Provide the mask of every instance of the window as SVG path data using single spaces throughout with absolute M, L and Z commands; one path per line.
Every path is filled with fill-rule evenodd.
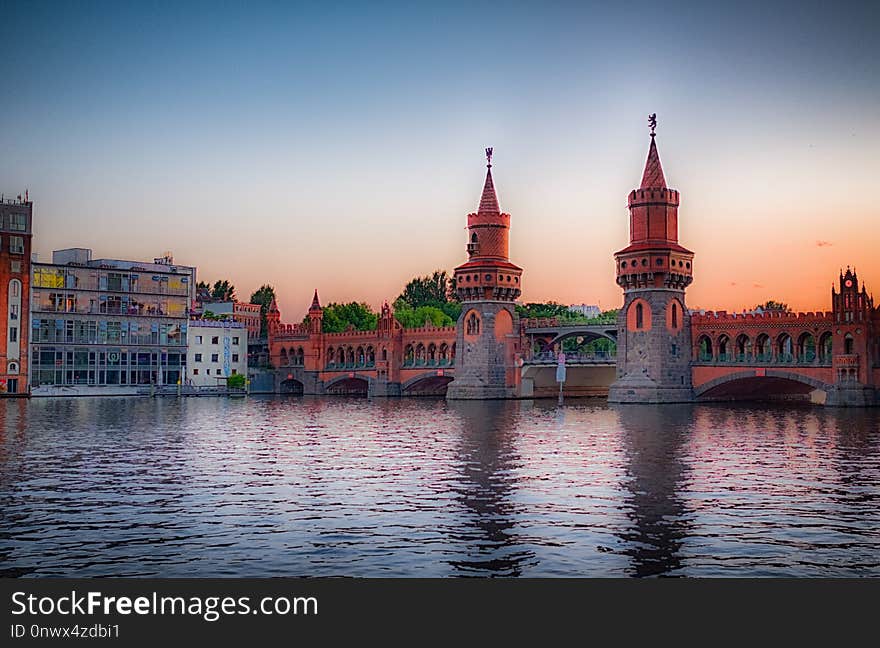
M 239 354 L 232 354 L 232 362 L 239 362 Z
M 207 370 L 206 368 L 206 373 L 207 375 L 211 375 L 211 371 L 209 367 Z
M 10 319 L 15 320 L 19 319 L 18 318 L 18 312 L 19 306 L 16 304 L 12 304 L 11 307 L 10 315 Z
M 20 213 L 11 213 L 9 216 L 9 229 L 16 231 L 26 231 L 27 227 L 27 218 L 26 214 Z
M 219 354 L 215 354 L 217 353 L 211 355 L 211 362 L 215 362 L 215 363 L 219 361 Z
M 213 336 L 211 339 L 211 344 L 215 345 L 219 344 L 219 336 Z
M 234 345 L 238 345 L 239 343 L 239 337 L 236 336 L 232 338 L 232 344 Z
M 643 306 L 640 302 L 636 306 L 636 329 L 642 329 L 644 325 L 644 319 Z
M 20 273 L 21 271 L 21 261 L 19 260 L 12 260 L 11 263 L 11 272 L 16 273 Z
M 202 362 L 202 354 L 200 353 L 196 353 L 195 356 L 195 362 Z
M 678 311 L 677 304 L 673 303 L 672 306 L 672 327 L 677 329 L 678 325 Z
M 232 369 L 232 375 L 237 375 L 237 371 L 236 369 Z
M 18 297 L 20 293 L 20 283 L 17 279 L 10 282 L 10 292 L 12 297 Z
M 195 368 L 194 370 L 193 368 L 193 375 L 199 375 L 199 369 Z
M 203 338 L 201 335 L 197 335 L 196 337 L 195 335 L 195 344 L 202 344 L 203 342 Z
M 17 327 L 10 327 L 9 330 L 9 341 L 12 342 L 17 342 L 18 340 L 18 332 Z

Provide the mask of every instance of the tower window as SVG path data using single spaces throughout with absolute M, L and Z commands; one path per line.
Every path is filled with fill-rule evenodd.
M 673 302 L 672 307 L 672 328 L 678 328 L 678 311 L 677 304 Z
M 636 306 L 636 329 L 642 329 L 644 325 L 644 317 L 643 306 L 640 302 Z
M 480 319 L 473 311 L 469 316 L 466 323 L 466 331 L 468 335 L 479 335 L 480 331 Z

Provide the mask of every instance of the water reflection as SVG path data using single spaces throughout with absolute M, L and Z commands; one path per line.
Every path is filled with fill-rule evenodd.
M 627 493 L 625 500 L 632 526 L 619 533 L 625 545 L 624 553 L 631 557 L 634 576 L 669 575 L 682 568 L 681 546 L 689 528 L 686 508 L 679 494 L 687 479 L 688 469 L 683 457 L 693 418 L 693 407 L 689 405 L 635 405 L 616 408 L 621 431 L 621 441 L 626 459 L 626 478 L 622 481 Z
M 517 487 L 516 472 L 522 462 L 516 451 L 516 414 L 520 403 L 507 401 L 457 401 L 449 404 L 452 411 L 460 417 L 461 424 L 457 462 L 462 477 L 455 487 L 456 498 L 465 508 L 459 538 L 466 546 L 466 557 L 449 561 L 457 572 L 466 575 L 520 576 L 525 565 L 534 564 L 534 553 L 520 548 L 516 533 L 515 506 L 512 496 Z

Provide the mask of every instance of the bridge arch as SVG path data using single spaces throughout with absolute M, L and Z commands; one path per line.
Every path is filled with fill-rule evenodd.
M 600 339 L 607 339 L 617 345 L 617 332 L 616 328 L 609 327 L 606 329 L 582 328 L 574 327 L 557 333 L 549 342 L 549 347 L 551 348 L 565 340 L 574 337 L 583 337 L 585 343 Z
M 324 383 L 324 390 L 327 394 L 342 395 L 368 395 L 370 391 L 370 386 L 373 381 L 372 376 L 354 373 L 335 377 Z
M 401 388 L 401 392 L 405 395 L 441 396 L 445 394 L 449 383 L 455 378 L 449 374 L 439 375 L 437 371 L 433 371 L 420 374 L 402 383 Z
M 762 370 L 758 369 L 733 372 L 713 379 L 694 388 L 694 396 L 700 400 L 762 400 L 766 398 L 800 396 L 804 397 L 816 390 L 823 391 L 827 396 L 833 386 L 819 379 L 803 374 L 789 371 L 772 369 Z
M 297 395 L 303 395 L 304 391 L 304 384 L 300 381 L 294 378 L 288 378 L 280 382 L 280 391 L 282 394 Z

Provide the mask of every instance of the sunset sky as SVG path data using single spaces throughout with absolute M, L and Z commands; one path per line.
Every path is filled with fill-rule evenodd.
M 611 254 L 628 243 L 626 196 L 639 183 L 649 143 L 646 115 L 658 113 L 657 142 L 668 183 L 682 192 L 680 241 L 697 254 L 688 306 L 738 310 L 773 297 L 801 310 L 830 309 L 829 289 L 840 268 L 852 263 L 880 299 L 880 52 L 878 3 L 728 3 L 724 5 L 573 3 L 222 3 L 143 3 L 141 7 L 20 2 L 3 9 L 0 188 L 9 198 L 28 188 L 35 205 L 35 249 L 44 261 L 59 247 L 91 247 L 97 257 L 151 259 L 170 249 L 177 262 L 197 266 L 200 280 L 231 279 L 243 299 L 265 281 L 275 285 L 285 320 L 300 320 L 317 286 L 324 302 L 393 299 L 410 277 L 465 261 L 465 217 L 477 207 L 485 171 L 483 147 L 494 146 L 494 177 L 502 208 L 512 215 L 511 260 L 524 267 L 523 300 L 620 305 Z

